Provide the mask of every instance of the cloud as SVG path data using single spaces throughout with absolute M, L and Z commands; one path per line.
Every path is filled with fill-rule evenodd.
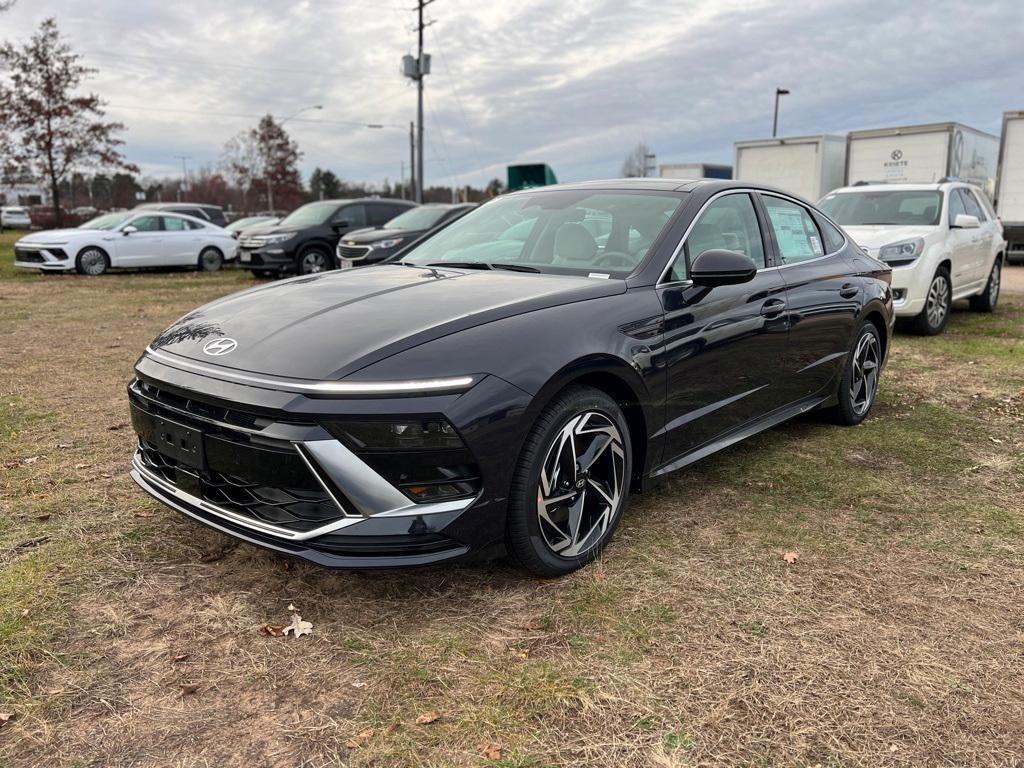
M 731 162 L 733 141 L 768 135 L 775 87 L 789 88 L 780 113 L 780 133 L 796 135 L 955 119 L 997 133 L 1002 111 L 1024 105 L 1012 30 L 1024 28 L 1024 6 L 1016 0 L 980 4 L 953 0 L 810 2 L 747 0 L 634 1 L 611 0 L 511 1 L 440 0 L 429 7 L 426 49 L 433 54 L 433 72 L 427 79 L 427 183 L 482 183 L 516 160 L 548 162 L 562 180 L 616 176 L 626 152 L 639 140 L 647 141 L 662 162 L 702 161 Z M 127 155 L 151 172 L 175 172 L 175 155 L 189 155 L 191 167 L 215 163 L 226 140 L 268 111 L 281 118 L 314 103 L 325 108 L 295 117 L 287 126 L 304 151 L 304 170 L 323 165 L 352 180 L 395 180 L 408 162 L 408 122 L 415 116 L 415 91 L 399 72 L 399 59 L 414 46 L 412 3 L 395 0 L 344 0 L 331 4 L 277 0 L 256 5 L 235 0 L 164 4 L 106 0 L 102 15 L 73 0 L 50 0 L 46 5 L 19 3 L 3 17 L 3 37 L 24 39 L 45 15 L 55 15 L 64 33 L 99 72 L 90 86 L 110 102 L 109 114 L 127 123 Z

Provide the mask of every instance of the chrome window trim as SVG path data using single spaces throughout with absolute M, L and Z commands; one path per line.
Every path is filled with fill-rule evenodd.
M 347 382 L 343 381 L 305 381 L 269 376 L 259 376 L 199 362 L 180 356 L 164 353 L 147 346 L 145 355 L 156 361 L 174 368 L 194 372 L 220 380 L 252 386 L 309 395 L 330 396 L 421 395 L 440 394 L 466 391 L 480 380 L 479 375 L 466 375 L 424 380 Z
M 708 206 L 718 199 L 730 194 L 755 194 L 773 196 L 801 206 L 806 208 L 807 204 L 793 197 L 780 192 L 750 188 L 730 188 L 717 193 L 708 199 L 701 207 L 691 221 L 673 252 L 666 266 L 663 270 L 656 284 L 657 288 L 673 286 L 682 287 L 688 287 L 693 285 L 693 281 L 689 279 L 678 281 L 665 281 L 665 277 L 669 274 L 680 254 L 687 239 L 696 223 L 704 213 Z M 829 222 L 833 224 L 843 237 L 843 245 L 839 248 L 816 258 L 790 264 L 779 264 L 758 268 L 758 273 L 787 268 L 811 263 L 838 255 L 850 242 L 843 229 L 833 222 L 830 217 L 822 214 Z

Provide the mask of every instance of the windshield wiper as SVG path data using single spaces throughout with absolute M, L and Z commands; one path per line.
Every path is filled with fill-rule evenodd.
M 444 268 L 457 268 L 472 269 L 489 270 L 492 268 L 490 264 L 483 262 L 455 261 L 443 261 L 441 262 L 433 262 L 421 266 Z
M 494 269 L 501 269 L 521 272 L 540 273 L 540 269 L 531 266 L 516 264 L 493 263 L 489 266 Z

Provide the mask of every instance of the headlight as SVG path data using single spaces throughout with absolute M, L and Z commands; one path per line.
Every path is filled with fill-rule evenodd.
M 402 243 L 405 238 L 395 238 L 393 239 L 383 240 L 371 244 L 370 249 L 390 249 Z
M 294 238 L 297 233 L 286 233 L 264 236 L 259 239 L 263 245 L 271 245 L 285 242 Z
M 896 264 L 905 264 L 910 262 L 917 258 L 923 251 L 925 242 L 923 238 L 915 238 L 910 240 L 902 241 L 884 246 L 879 251 L 879 258 L 884 261 Z

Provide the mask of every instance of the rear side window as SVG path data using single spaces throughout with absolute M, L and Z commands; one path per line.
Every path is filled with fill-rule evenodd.
M 188 220 L 186 222 L 189 228 L 195 230 L 204 228 L 204 225 L 200 222 Z
M 771 196 L 762 196 L 767 210 L 771 227 L 778 245 L 779 254 L 784 264 L 798 263 L 820 257 L 825 253 L 820 233 L 809 211 L 802 206 L 784 199 Z
M 669 276 L 669 281 L 673 282 L 687 279 L 688 265 L 702 253 L 708 250 L 721 249 L 740 252 L 750 257 L 760 269 L 766 266 L 763 243 L 756 214 L 749 194 L 739 193 L 727 195 L 712 202 L 704 211 L 691 230 L 684 244 L 684 258 L 677 258 Z
M 822 234 L 825 244 L 825 249 L 827 253 L 832 253 L 838 250 L 844 245 L 845 239 L 841 232 L 826 219 L 819 217 L 819 222 Z

